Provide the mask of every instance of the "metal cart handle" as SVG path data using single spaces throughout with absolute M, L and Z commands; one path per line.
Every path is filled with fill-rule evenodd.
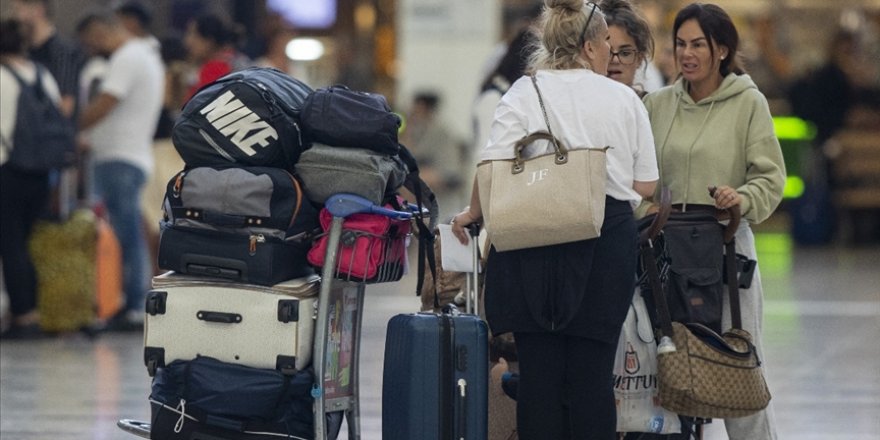
M 325 203 L 326 209 L 335 217 L 347 217 L 353 214 L 362 213 L 370 213 L 383 215 L 396 220 L 410 220 L 413 216 L 413 212 L 397 211 L 376 205 L 366 198 L 352 194 L 340 193 L 329 197 Z

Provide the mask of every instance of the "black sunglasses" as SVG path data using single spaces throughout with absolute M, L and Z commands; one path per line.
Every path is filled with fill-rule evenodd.
M 592 18 L 597 8 L 597 4 L 592 2 L 588 2 L 587 5 L 592 5 L 591 10 L 585 25 L 582 32 L 581 39 L 581 46 L 586 42 L 586 33 Z

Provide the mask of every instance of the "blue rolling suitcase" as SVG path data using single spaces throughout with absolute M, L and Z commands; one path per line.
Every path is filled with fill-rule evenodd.
M 382 415 L 383 440 L 405 439 L 438 440 L 464 439 L 482 440 L 487 438 L 488 362 L 488 327 L 477 315 L 460 314 L 453 310 L 439 314 L 429 313 L 403 314 L 393 317 L 388 324 L 384 364 Z

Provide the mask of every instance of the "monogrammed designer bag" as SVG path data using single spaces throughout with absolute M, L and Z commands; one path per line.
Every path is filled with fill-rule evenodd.
M 515 144 L 515 159 L 486 161 L 478 166 L 478 184 L 485 225 L 490 241 L 498 251 L 505 251 L 558 244 L 594 238 L 599 236 L 604 217 L 606 169 L 606 148 L 596 149 L 565 149 L 557 139 L 547 132 L 536 132 L 526 136 Z M 523 148 L 536 140 L 549 140 L 554 147 L 554 152 L 524 160 L 521 156 Z
M 558 244 L 599 237 L 604 218 L 607 147 L 567 149 L 553 134 L 536 77 L 531 76 L 548 130 L 531 133 L 514 144 L 515 159 L 487 161 L 478 165 L 477 179 L 485 226 L 490 240 L 498 251 L 504 251 Z M 522 153 L 525 147 L 537 140 L 549 140 L 554 149 L 552 153 L 524 159 Z

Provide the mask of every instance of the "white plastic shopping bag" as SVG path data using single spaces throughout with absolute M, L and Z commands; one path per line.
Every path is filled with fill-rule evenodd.
M 617 432 L 643 432 L 663 434 L 678 433 L 682 430 L 677 414 L 662 408 L 659 404 L 657 382 L 657 349 L 651 321 L 640 291 L 637 287 L 621 332 L 614 366 L 615 386 L 614 390 L 617 409 Z

